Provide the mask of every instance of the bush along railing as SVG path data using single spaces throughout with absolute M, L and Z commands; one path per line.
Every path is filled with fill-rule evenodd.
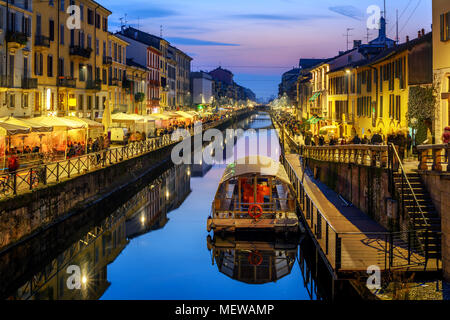
M 69 179 L 79 175 L 121 162 L 143 154 L 157 150 L 179 142 L 177 141 L 172 141 L 170 133 L 161 137 L 150 138 L 145 141 L 131 143 L 126 146 L 103 150 L 99 152 L 86 154 L 81 156 L 55 162 L 46 163 L 19 170 L 12 173 L 5 173 L 0 175 L 0 199 L 17 195 L 18 193 L 30 191 L 47 186 L 47 185 L 57 183 L 64 179 Z M 230 120 L 230 116 L 223 119 L 202 125 L 202 131 L 219 126 Z M 238 116 L 248 111 L 239 111 L 234 114 Z M 194 131 L 192 128 L 189 133 L 194 136 Z
M 291 181 L 303 219 L 330 265 L 335 272 L 362 271 L 373 265 L 377 265 L 384 271 L 394 269 L 398 270 L 405 269 L 415 266 L 421 269 L 426 269 L 426 253 L 422 244 L 418 241 L 419 235 L 423 230 L 411 230 L 396 232 L 339 232 L 322 212 L 318 203 L 314 202 L 313 198 L 305 188 L 303 178 L 298 176 L 296 171 L 282 154 L 281 160 Z
M 440 144 L 438 145 L 423 145 L 417 146 L 417 148 L 419 159 L 419 166 L 418 170 L 423 171 L 427 171 L 446 172 L 450 172 L 449 160 L 450 144 Z

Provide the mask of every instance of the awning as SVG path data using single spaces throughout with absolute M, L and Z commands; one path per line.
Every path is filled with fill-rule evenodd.
M 321 118 L 314 116 L 312 117 L 306 121 L 307 123 L 311 124 L 315 124 L 322 120 L 324 120 L 324 118 Z
M 163 120 L 169 120 L 171 117 L 167 115 L 158 113 L 153 113 L 155 114 L 151 114 L 150 116 Z
M 182 111 L 177 111 L 176 113 L 185 118 L 189 119 L 193 119 L 194 117 L 194 116 L 186 112 Z
M 290 184 L 290 181 L 284 168 L 284 167 L 274 160 L 270 158 L 263 156 L 249 156 L 244 158 L 239 159 L 235 162 L 227 166 L 220 182 L 221 184 L 235 177 L 243 176 L 244 175 L 255 174 L 263 176 L 270 176 L 275 177 L 287 184 Z
M 318 131 L 327 131 L 336 130 L 338 129 L 337 126 L 333 125 L 331 126 L 325 126 L 319 129 L 321 130 Z
M 90 119 L 74 117 L 75 116 L 67 116 L 63 118 L 65 118 L 72 121 L 79 122 L 86 125 L 90 128 L 103 128 L 103 124 L 92 120 Z
M 323 92 L 316 92 L 309 100 L 309 102 L 312 102 L 316 100 L 322 93 Z
M 68 119 L 63 117 L 47 116 L 42 116 L 40 117 L 34 118 L 27 120 L 28 122 L 43 126 L 47 126 L 55 128 L 63 128 L 68 130 L 75 129 L 79 129 L 86 128 L 88 124 L 86 124 Z
M 41 125 L 28 121 L 28 119 L 20 119 L 12 117 L 6 117 L 0 119 L 0 122 L 6 123 L 7 124 L 19 126 L 28 128 L 33 132 L 49 132 L 53 131 L 53 127 Z
M 164 112 L 164 115 L 166 115 L 171 118 L 179 118 L 184 117 L 179 114 L 175 112 Z
M 111 115 L 111 119 L 114 121 L 119 122 L 133 122 L 144 121 L 144 117 L 136 114 L 135 114 L 116 113 Z
M 7 136 L 19 134 L 26 134 L 30 132 L 30 128 L 16 125 L 0 122 L 0 135 L 3 136 Z

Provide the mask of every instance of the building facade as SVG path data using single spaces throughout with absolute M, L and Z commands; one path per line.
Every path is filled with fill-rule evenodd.
M 109 92 L 108 96 L 111 112 L 115 111 L 122 112 L 130 112 L 130 105 L 133 99 L 130 97 L 129 88 L 127 80 L 127 47 L 129 43 L 118 37 L 113 34 L 109 34 L 108 39 L 107 50 L 108 58 L 103 58 L 108 65 L 108 84 Z
M 450 39 L 450 2 L 445 0 L 433 0 L 432 4 L 433 10 L 433 66 L 434 74 L 433 78 L 434 86 L 437 91 L 437 102 L 433 125 L 433 131 L 436 143 L 441 143 L 445 126 L 450 126 Z
M 37 79 L 32 76 L 32 65 L 31 61 L 32 57 L 32 13 L 33 9 L 31 0 L 26 0 L 19 3 L 0 3 L 0 28 L 3 32 L 0 33 L 0 41 L 1 45 L 0 52 L 1 57 L 0 66 L 0 116 L 6 116 L 27 117 L 33 115 L 34 109 L 35 94 L 37 90 Z
M 192 101 L 193 105 L 197 105 L 201 104 L 210 105 L 212 104 L 214 98 L 213 93 L 213 79 L 211 75 L 205 72 L 202 71 L 198 72 L 191 72 L 191 89 Z
M 37 78 L 39 84 L 38 91 L 35 95 L 35 115 L 74 115 L 93 119 L 101 117 L 106 102 L 108 98 L 107 67 L 103 63 L 103 57 L 106 53 L 106 44 L 108 40 L 108 18 L 111 12 L 94 1 L 89 0 L 73 1 L 58 1 L 34 2 L 33 23 L 35 30 L 32 65 L 33 73 Z M 68 29 L 66 23 L 69 16 L 66 11 L 69 5 L 78 5 L 80 9 L 80 29 Z

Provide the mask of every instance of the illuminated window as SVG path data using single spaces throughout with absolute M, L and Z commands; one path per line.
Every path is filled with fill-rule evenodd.
M 450 40 L 450 12 L 448 12 L 446 13 L 441 15 L 440 18 L 440 31 L 441 41 L 445 42 L 446 41 Z

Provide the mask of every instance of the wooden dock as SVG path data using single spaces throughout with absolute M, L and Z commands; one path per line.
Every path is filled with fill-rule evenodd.
M 303 171 L 298 154 L 287 154 L 283 161 L 296 193 L 301 211 L 312 235 L 319 246 L 323 255 L 336 275 L 343 275 L 356 272 L 366 273 L 368 269 L 376 266 L 382 271 L 392 270 L 413 271 L 430 271 L 435 271 L 440 268 L 435 261 L 427 260 L 424 256 L 423 245 L 416 241 L 413 232 L 390 232 L 369 217 L 356 207 L 348 206 L 335 192 L 319 181 L 314 179 L 309 169 Z

